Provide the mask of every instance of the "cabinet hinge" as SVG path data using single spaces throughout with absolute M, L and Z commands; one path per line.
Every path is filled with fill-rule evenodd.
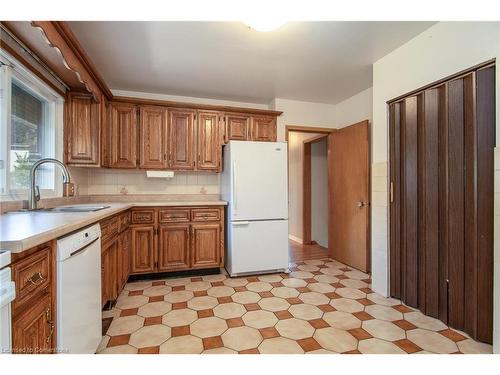
M 393 203 L 394 199 L 393 184 L 392 180 L 390 183 L 390 203 Z

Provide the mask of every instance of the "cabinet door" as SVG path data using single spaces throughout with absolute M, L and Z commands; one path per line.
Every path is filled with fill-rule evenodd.
M 254 141 L 263 141 L 276 142 L 276 121 L 275 117 L 263 116 L 252 116 L 251 140 Z
M 220 170 L 221 163 L 222 151 L 219 128 L 219 114 L 216 112 L 198 112 L 198 131 L 197 135 L 198 141 L 198 149 L 197 170 L 212 170 L 216 171 Z
M 219 223 L 215 224 L 192 224 L 191 231 L 191 239 L 192 243 L 191 256 L 191 268 L 208 268 L 219 267 L 220 263 L 221 243 L 221 227 Z
M 131 228 L 132 234 L 131 273 L 145 273 L 154 271 L 155 259 L 154 255 L 155 253 L 155 231 L 154 226 L 140 226 Z
M 110 167 L 115 168 L 135 168 L 137 163 L 136 150 L 137 147 L 136 142 L 136 123 L 137 119 L 136 112 L 136 106 L 122 103 L 111 103 L 109 117 L 110 125 L 109 139 Z
M 188 269 L 190 265 L 189 259 L 190 253 L 190 241 L 189 224 L 171 224 L 169 225 L 161 225 L 159 228 L 158 255 L 158 271 L 171 271 L 175 270 Z
M 103 246 L 101 258 L 102 266 L 102 301 L 103 305 L 107 302 L 116 300 L 118 293 L 118 277 L 120 270 L 119 270 L 117 261 L 118 257 L 118 242 L 117 239 L 108 243 Z
M 169 130 L 168 134 L 169 144 L 169 161 L 168 165 L 170 169 L 187 170 L 195 170 L 194 123 L 195 114 L 193 111 L 185 110 L 178 110 L 174 109 L 169 111 Z
M 147 106 L 142 106 L 140 109 L 140 128 L 139 133 L 140 143 L 140 168 L 154 168 L 163 169 L 167 167 L 167 163 L 166 144 L 167 140 L 166 136 L 167 130 L 167 110 L 161 107 Z
M 130 273 L 130 228 L 120 234 L 120 251 L 121 257 L 119 257 L 118 261 L 120 264 L 120 285 L 119 292 L 123 288 L 127 281 Z
M 72 165 L 94 165 L 98 166 L 100 163 L 100 114 L 101 104 L 95 102 L 92 97 L 82 94 L 69 93 L 66 99 L 65 108 L 66 119 L 64 129 L 66 163 Z
M 226 135 L 224 139 L 226 143 L 230 140 L 248 140 L 249 136 L 250 121 L 250 117 L 245 115 L 227 114 L 225 119 L 226 129 Z
M 27 310 L 13 318 L 12 325 L 13 353 L 20 354 L 48 354 L 53 347 L 54 338 L 53 340 L 54 325 L 53 314 L 51 308 L 51 299 L 49 295 L 45 294 Z
M 110 262 L 108 253 L 103 247 L 101 254 L 101 305 L 104 306 L 110 299 L 108 283 L 107 278 L 108 280 L 109 274 L 109 262 Z

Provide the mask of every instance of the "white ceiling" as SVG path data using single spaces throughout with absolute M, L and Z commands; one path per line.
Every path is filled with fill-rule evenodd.
M 111 89 L 124 90 L 261 103 L 268 104 L 274 97 L 335 104 L 371 86 L 372 82 L 371 64 L 431 26 L 434 22 L 310 22 L 288 23 L 275 31 L 267 33 L 257 32 L 237 22 L 70 22 L 71 27 Z

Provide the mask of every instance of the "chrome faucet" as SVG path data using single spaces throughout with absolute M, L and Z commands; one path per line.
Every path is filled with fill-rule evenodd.
M 65 164 L 56 159 L 50 158 L 44 158 L 35 162 L 32 166 L 30 172 L 30 187 L 28 201 L 28 210 L 37 210 L 37 203 L 40 198 L 39 186 L 35 184 L 36 176 L 36 172 L 37 168 L 43 164 L 52 163 L 60 167 L 63 173 L 63 183 L 65 187 L 71 184 L 71 177 L 69 172 Z M 63 195 L 67 195 L 66 190 Z

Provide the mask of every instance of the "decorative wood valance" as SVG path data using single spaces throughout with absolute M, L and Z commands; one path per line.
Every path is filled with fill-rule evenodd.
M 74 72 L 80 82 L 84 85 L 86 89 L 94 98 L 98 103 L 101 99 L 101 95 L 105 95 L 108 99 L 112 99 L 112 94 L 107 86 L 95 69 L 93 65 L 76 38 L 65 22 L 47 21 L 32 21 L 31 25 L 40 30 L 47 44 L 58 51 L 66 68 Z

